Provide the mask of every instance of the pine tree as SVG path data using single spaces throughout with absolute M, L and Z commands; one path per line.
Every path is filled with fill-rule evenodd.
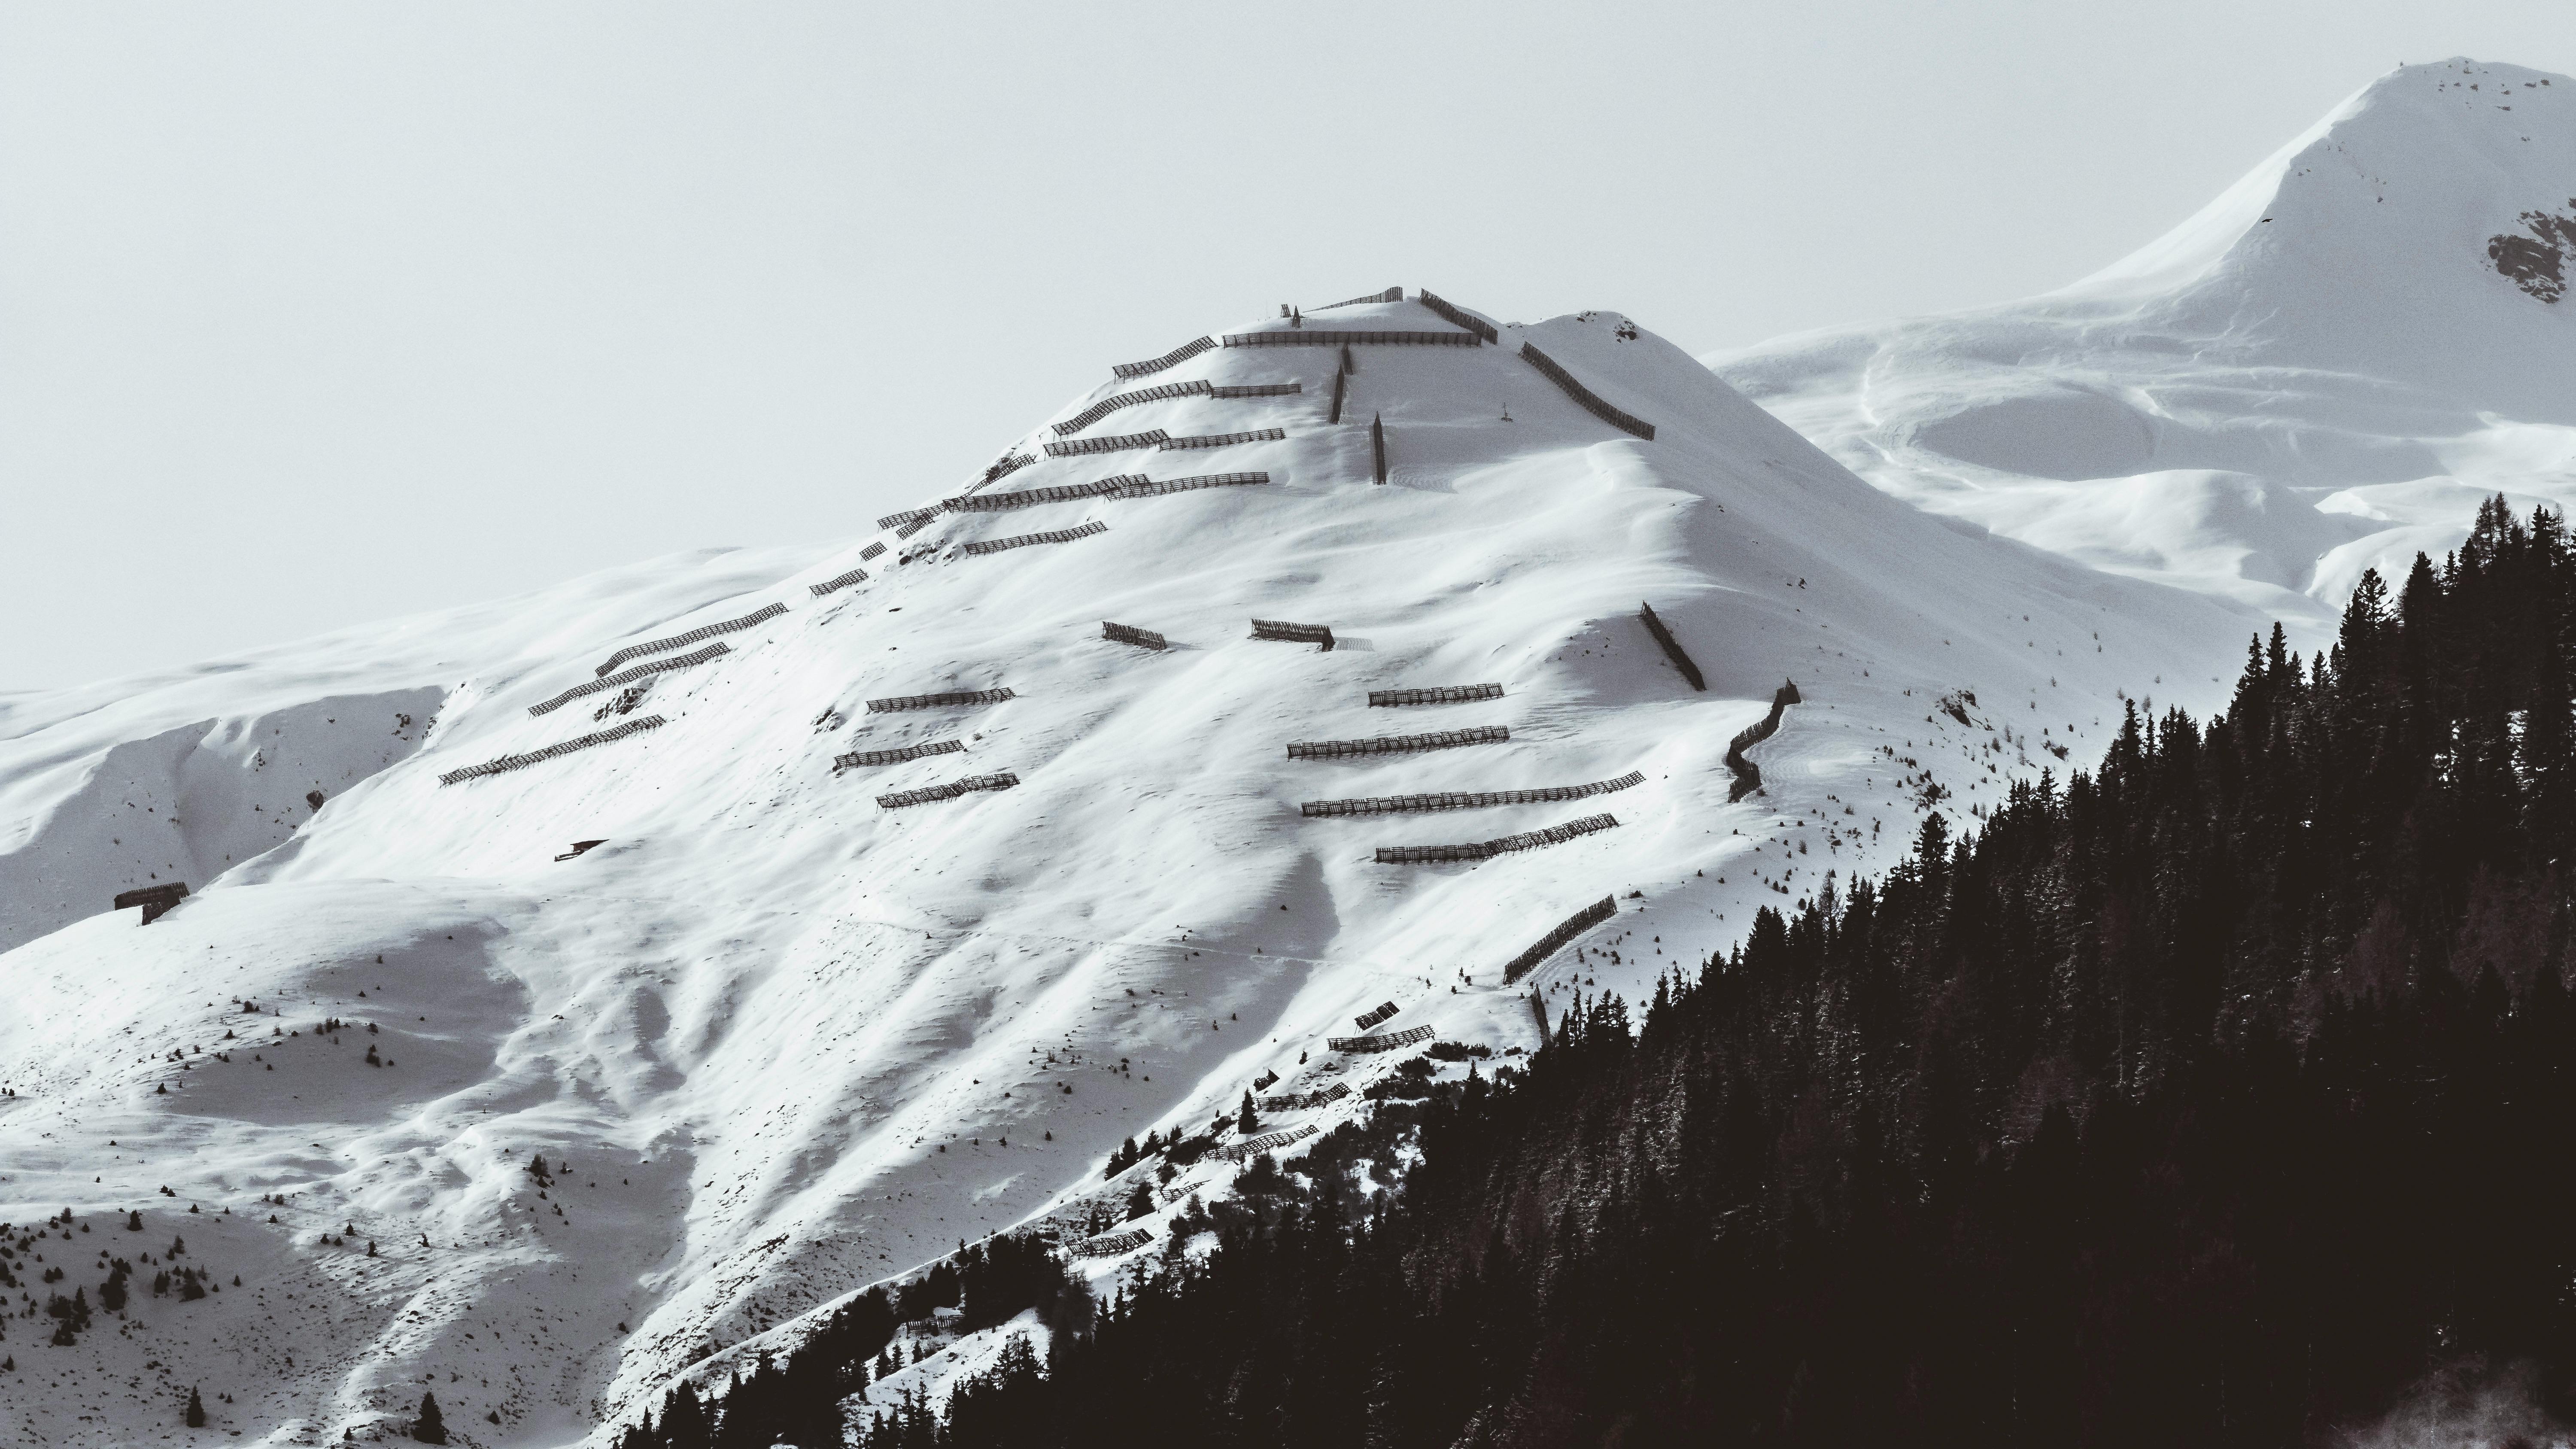
M 1247 1137 L 1258 1134 L 1258 1125 L 1251 1091 L 1246 1090 L 1243 1094 L 1239 1111 L 1237 1126 L 1239 1133 Z
M 448 1443 L 448 1434 L 433 1393 L 425 1391 L 410 1436 L 417 1442 L 442 1445 Z
M 192 1386 L 184 1417 L 185 1425 L 190 1428 L 201 1428 L 207 1424 L 207 1416 L 202 1400 L 196 1387 Z

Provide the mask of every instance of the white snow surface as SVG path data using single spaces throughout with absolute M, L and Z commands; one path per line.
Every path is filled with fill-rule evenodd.
M 1914 508 L 1865 484 L 1679 350 L 1608 312 L 1505 327 L 1500 348 L 1361 346 L 1344 423 L 1326 424 L 1335 348 L 1216 349 L 1144 381 L 1303 382 L 1294 398 L 1174 398 L 1119 410 L 1083 434 L 1286 429 L 1285 441 L 1040 461 L 993 490 L 1262 468 L 1269 484 L 942 516 L 924 531 L 651 561 L 503 603 L 344 631 L 203 668 L 0 703 L 0 1219 L 75 1218 L 30 1248 L 96 1295 L 98 1251 L 213 1267 L 222 1291 L 192 1303 L 148 1294 L 59 1349 L 43 1316 L 0 1318 L 0 1437 L 28 1445 L 127 1445 L 173 1434 L 190 1385 L 242 1443 L 313 1443 L 398 1429 L 426 1387 L 467 1444 L 574 1444 L 692 1369 L 704 1377 L 846 1294 L 1094 1193 L 1116 1142 L 1226 1112 L 1265 1069 L 1295 1092 L 1392 1068 L 1325 1049 L 1369 1009 L 1497 1050 L 1536 1040 L 1526 988 L 1650 993 L 1655 976 L 1731 944 L 1756 909 L 1893 862 L 1936 780 L 1955 819 L 2043 766 L 2089 765 L 2120 718 L 2122 687 L 2205 709 L 2259 620 L 2243 603 L 2118 577 Z M 650 680 L 628 717 L 613 690 L 531 717 L 615 652 L 774 604 L 786 614 L 722 638 L 730 653 Z M 1582 784 L 1639 771 L 1644 785 L 1578 802 L 1376 817 L 1304 819 L 1300 800 Z M 1473 864 L 1379 865 L 1374 846 L 1481 841 L 1608 811 L 1618 828 Z M 1509 743 L 1333 760 L 1289 760 L 1287 743 L 1508 725 Z M 1768 789 L 1730 805 L 1724 751 L 1788 678 L 1805 699 L 1754 753 Z M 1621 913 L 1512 988 L 1501 965 L 1572 912 L 1611 894 Z M 1515 354 L 1529 339 L 1658 436 L 1641 442 L 1594 419 Z M 657 714 L 660 729 L 446 787 L 443 773 Z M 1412 300 L 1316 313 L 1312 328 L 1447 328 Z M 1496 682 L 1502 699 L 1370 709 L 1367 690 Z M 891 811 L 872 797 L 1007 770 L 1019 785 Z M 175 875 L 197 894 L 148 928 L 109 897 Z M 1709 677 L 1694 693 L 1637 622 L 1651 600 Z M 869 714 L 869 698 L 1006 687 L 1004 703 Z M 835 773 L 835 754 L 935 740 L 965 751 Z M 1334 650 L 1248 638 L 1253 617 L 1332 626 Z M 1107 532 L 981 556 L 959 545 L 1090 522 Z M 1103 619 L 1164 632 L 1164 653 L 1105 641 Z M 813 597 L 880 538 L 867 583 Z M 1393 478 L 1371 482 L 1371 417 L 1385 419 Z M 20 1314 L 51 1292 L 22 1255 Z M 1360 1096 L 1280 1122 L 1339 1121 Z
M 2395 588 L 2419 549 L 2438 559 L 2465 536 L 2479 501 L 2502 492 L 2521 510 L 2576 501 L 2576 300 L 2546 301 L 2499 271 L 2489 245 L 2576 216 L 2576 81 L 2536 71 L 2456 59 L 2396 69 L 2360 91 L 2172 232 L 2092 277 L 2045 296 L 1968 312 L 1817 331 L 1705 358 L 1710 367 L 1876 486 L 1911 502 L 2097 567 L 2250 603 L 2320 640 L 2363 569 L 2376 566 Z M 2563 272 L 2576 274 L 2575 227 L 2555 232 Z

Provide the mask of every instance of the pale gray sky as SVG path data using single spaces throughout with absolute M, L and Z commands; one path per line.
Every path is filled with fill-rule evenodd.
M 1405 284 L 1519 319 L 1615 307 L 1696 352 L 1831 323 L 2003 300 L 2068 282 L 2155 236 L 2382 70 L 2454 54 L 2576 71 L 2564 2 L 1837 3 L 1133 5 L 189 4 L 0 4 L 0 692 L 211 659 L 349 623 L 536 588 L 602 566 L 691 547 L 840 537 L 959 482 L 1108 366 L 1275 309 Z

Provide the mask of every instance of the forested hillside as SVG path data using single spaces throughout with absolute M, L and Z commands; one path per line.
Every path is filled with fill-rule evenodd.
M 2417 567 L 2393 597 L 2374 575 L 2353 598 L 2330 656 L 2305 660 L 2258 642 L 2223 718 L 2133 717 L 2095 771 L 2022 788 L 1970 838 L 1926 816 L 1914 856 L 1887 877 L 1763 916 L 1741 948 L 1632 1010 L 1614 997 L 1568 1010 L 1529 1068 L 1381 1105 L 1380 1123 L 1418 1123 L 1419 1161 L 1390 1193 L 1349 1127 L 1281 1166 L 1257 1163 L 1085 1332 L 1059 1328 L 1046 1355 L 1019 1353 L 942 1405 L 884 1404 L 860 1435 L 870 1447 L 1096 1444 L 1117 1425 L 1189 1445 L 2027 1444 L 2321 1444 L 2382 1415 L 2431 1376 L 2518 1375 L 2547 1410 L 2576 1371 L 2576 1224 L 2565 1144 L 2576 1119 L 2576 1017 L 2565 986 L 2566 892 L 2558 871 L 2576 821 L 2566 659 L 2576 557 L 2557 515 L 2516 520 L 2497 499 L 2460 554 Z M 816 1352 L 785 1380 L 840 1395 L 865 1381 Z M 629 1444 L 706 1442 L 694 1412 Z

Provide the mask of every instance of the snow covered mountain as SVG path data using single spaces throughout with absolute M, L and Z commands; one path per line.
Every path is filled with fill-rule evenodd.
M 1414 296 L 1259 322 L 1140 376 L 1112 376 L 1009 449 L 993 475 L 851 540 L 657 560 L 503 603 L 346 631 L 247 658 L 0 705 L 0 1197 L 22 1316 L 0 1320 L 0 1430 L 26 1444 L 121 1444 L 162 1435 L 197 1385 L 218 1429 L 281 1445 L 385 1428 L 431 1387 L 468 1443 L 567 1445 L 719 1349 L 735 1357 L 822 1303 L 1096 1191 L 1120 1139 L 1211 1119 L 1271 1072 L 1281 1093 L 1363 1082 L 1392 1057 L 1330 1049 L 1362 1017 L 1505 1051 L 1535 1040 L 1530 991 L 1649 990 L 1658 973 L 1728 945 L 1756 909 L 1894 859 L 1930 802 L 1973 812 L 2015 778 L 2094 756 L 2132 687 L 2205 708 L 2258 619 L 2241 605 L 2105 574 L 1911 507 L 1867 486 L 1670 344 L 1608 312 L 1474 334 Z M 46 1295 L 101 1280 L 114 1256 L 135 1261 L 134 1303 L 54 1347 Z M 1562 920 L 1608 896 L 1618 912 L 1512 985 L 1502 967 Z M 1792 680 L 1799 700 L 1752 754 L 1764 789 L 1738 800 L 1727 750 Z M 1594 786 L 1586 796 L 1305 812 L 1302 803 Z M 196 893 L 148 927 L 110 897 L 177 877 Z M 1648 602 L 1706 681 L 1695 689 L 1640 618 Z M 1332 646 L 1255 637 L 1255 619 L 1328 627 Z M 1291 745 L 1429 735 L 1442 747 L 1295 751 Z M 1454 701 L 1372 705 L 1370 693 L 1488 685 Z M 1381 848 L 1488 843 L 1465 859 L 1388 860 Z M 1271 1115 L 1273 1123 L 1328 1123 L 1358 1098 Z M 1167 636 L 1160 649 L 1104 637 L 1104 620 Z
M 2438 557 L 2465 536 L 2479 501 L 2502 491 L 2522 510 L 2576 497 L 2576 305 L 2563 297 L 2576 252 L 2576 81 L 2534 71 L 2459 59 L 2401 68 L 2373 82 L 2165 237 L 2096 275 L 2049 295 L 1975 311 L 1804 334 L 1705 359 L 1720 374 L 1882 490 L 2093 566 L 2248 602 L 2314 629 L 2328 622 L 2366 566 L 2398 579 L 2418 549 Z

